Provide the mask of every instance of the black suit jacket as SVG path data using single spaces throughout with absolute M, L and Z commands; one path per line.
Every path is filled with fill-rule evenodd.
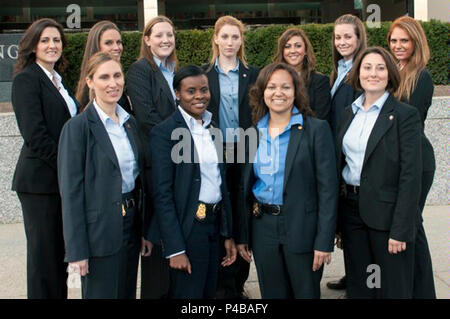
M 353 88 L 348 84 L 344 82 L 348 79 L 348 74 L 342 81 L 338 87 L 335 93 L 331 98 L 331 103 L 330 122 L 332 131 L 335 138 L 337 137 L 338 132 L 338 128 L 342 120 L 342 115 L 345 108 L 353 103 L 356 99 L 361 93 L 353 90 Z
M 329 80 L 327 76 L 314 72 L 311 75 L 310 81 L 307 87 L 309 99 L 309 103 L 311 108 L 319 119 L 326 120 L 330 123 L 330 116 L 331 100 Z
M 57 170 L 57 163 L 58 141 L 62 127 L 71 117 L 68 107 L 63 97 L 39 65 L 33 62 L 14 77 L 12 88 L 12 103 L 19 130 L 24 140 L 13 178 L 12 189 L 18 192 L 35 193 L 58 193 Z M 77 105 L 76 100 L 72 97 Z
M 239 83 L 238 92 L 239 114 L 239 127 L 245 129 L 249 128 L 252 124 L 251 111 L 249 104 L 249 96 L 248 94 L 250 86 L 255 82 L 259 72 L 257 68 L 250 66 L 246 68 L 241 61 L 239 67 Z M 208 109 L 213 115 L 212 120 L 220 126 L 219 118 L 220 96 L 220 92 L 219 75 L 214 66 L 207 72 L 207 75 L 211 94 L 211 98 Z M 209 68 L 209 64 L 202 67 L 206 70 Z
M 416 109 L 397 100 L 394 96 L 390 95 L 386 101 L 375 123 L 368 140 L 361 174 L 359 200 L 359 212 L 362 219 L 368 226 L 376 230 L 389 231 L 390 238 L 400 241 L 413 242 L 415 225 L 418 214 L 418 204 L 420 195 L 422 170 L 421 151 L 421 127 L 419 114 Z M 343 139 L 354 117 L 352 107 L 348 106 L 344 111 L 337 141 L 338 165 L 341 173 L 346 164 L 342 148 Z
M 151 135 L 153 200 L 155 215 L 152 221 L 151 234 L 151 241 L 155 243 L 162 241 L 165 257 L 181 251 L 186 250 L 185 240 L 189 237 L 198 205 L 201 184 L 200 165 L 194 161 L 196 151 L 194 143 L 188 127 L 180 111 L 176 110 L 169 118 L 153 128 Z M 222 236 L 227 238 L 231 237 L 232 225 L 231 205 L 226 185 L 225 164 L 220 162 L 219 166 L 222 182 L 220 187 L 222 194 L 222 212 L 220 218 L 220 232 Z M 181 152 L 191 160 L 175 163 L 171 157 L 172 152 L 177 144 L 184 141 L 183 145 L 191 149 L 187 155 L 183 153 L 190 150 L 185 148 Z M 187 135 L 178 137 L 174 141 L 170 138 L 175 129 L 183 129 Z M 220 151 L 222 146 L 219 140 L 215 147 Z M 218 159 L 222 158 L 218 153 Z
M 96 257 L 108 256 L 117 253 L 122 246 L 123 239 L 122 194 L 122 177 L 116 154 L 108 134 L 95 109 L 91 103 L 84 112 L 67 122 L 62 131 L 59 145 L 58 160 L 58 177 L 62 201 L 63 223 L 63 229 L 66 252 L 65 261 L 70 262 Z M 137 210 L 143 220 L 145 210 L 144 167 L 144 156 L 138 135 L 136 122 L 132 116 L 124 125 L 135 156 L 138 162 L 139 176 L 136 180 L 135 189 L 138 201 Z M 147 231 L 148 225 L 143 225 L 143 236 L 148 237 Z
M 434 151 L 432 145 L 426 136 L 424 132 L 424 128 L 425 122 L 427 115 L 428 110 L 432 103 L 433 91 L 434 93 L 434 87 L 431 76 L 426 68 L 420 73 L 416 88 L 412 92 L 409 101 L 404 102 L 416 108 L 419 112 L 422 124 L 422 145 L 423 167 L 423 171 L 434 171 L 436 167 Z
M 327 122 L 319 119 L 304 116 L 304 126 L 292 126 L 285 163 L 283 194 L 283 214 L 285 218 L 285 223 L 287 236 L 286 241 L 286 249 L 295 253 L 306 253 L 315 250 L 326 252 L 332 252 L 335 235 L 337 214 L 338 190 L 338 181 L 335 154 L 329 150 L 334 150 L 334 146 L 331 131 Z M 246 144 L 246 162 L 243 168 L 238 199 L 239 228 L 236 242 L 252 245 L 251 240 L 251 222 L 254 197 L 252 191 L 255 180 L 252 161 L 257 148 L 250 147 L 247 139 Z M 253 126 L 251 130 L 258 130 Z

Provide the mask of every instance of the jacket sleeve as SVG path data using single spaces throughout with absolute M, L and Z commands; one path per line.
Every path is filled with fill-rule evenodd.
M 426 119 L 428 110 L 432 104 L 432 100 L 434 89 L 434 87 L 431 76 L 427 70 L 423 70 L 420 75 L 415 90 L 412 92 L 410 100 L 408 104 L 415 107 L 419 112 L 422 124 L 423 126 Z
M 171 158 L 171 150 L 172 146 L 171 137 L 171 132 L 165 132 L 163 128 L 159 127 L 155 127 L 151 133 L 151 145 L 152 185 L 154 208 L 164 249 L 164 255 L 167 257 L 175 253 L 186 250 L 185 239 L 184 241 L 181 225 L 176 210 L 174 194 L 175 166 Z
M 62 202 L 63 232 L 66 250 L 65 262 L 72 262 L 90 258 L 85 207 L 85 191 L 84 187 L 85 179 L 84 175 L 86 162 L 86 146 L 84 130 L 78 125 L 80 121 L 74 122 L 80 118 L 74 118 L 65 124 L 62 131 L 59 144 L 58 159 L 58 180 Z
M 416 219 L 418 216 L 418 203 L 420 198 L 422 169 L 421 128 L 420 118 L 416 109 L 407 108 L 410 110 L 404 119 L 400 120 L 398 124 L 399 135 L 400 161 L 400 169 L 397 199 L 390 231 L 390 238 L 400 241 L 409 242 L 413 240 L 415 231 Z
M 316 114 L 319 119 L 326 120 L 329 122 L 330 118 L 331 100 L 330 90 L 331 91 L 328 78 L 325 76 L 317 76 L 317 81 L 310 84 L 314 85 L 313 89 L 314 99 L 314 110 Z
M 48 131 L 48 125 L 52 123 L 46 123 L 43 113 L 44 103 L 41 98 L 41 91 L 39 79 L 32 76 L 26 73 L 20 73 L 14 79 L 12 87 L 12 103 L 18 125 L 19 130 L 24 140 L 24 142 L 35 155 L 47 163 L 56 170 L 58 145 L 58 142 L 53 139 Z
M 326 121 L 318 120 L 318 125 L 313 136 L 313 152 L 315 176 L 317 185 L 318 205 L 318 215 L 317 232 L 314 244 L 314 250 L 318 250 L 324 252 L 329 252 L 333 251 L 337 217 L 338 189 L 338 177 L 334 147 L 332 135 L 329 125 Z

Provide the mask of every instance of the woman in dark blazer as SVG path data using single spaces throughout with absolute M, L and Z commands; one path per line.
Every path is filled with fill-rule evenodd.
M 211 100 L 208 109 L 212 114 L 213 120 L 219 127 L 223 134 L 225 160 L 227 164 L 227 184 L 234 213 L 237 208 L 237 189 L 240 173 L 240 167 L 237 163 L 236 143 L 238 139 L 233 135 L 235 129 L 241 128 L 245 130 L 251 126 L 251 111 L 249 105 L 248 94 L 249 88 L 255 81 L 258 74 L 258 69 L 248 65 L 245 54 L 244 25 L 241 21 L 231 16 L 223 16 L 215 22 L 214 34 L 211 40 L 212 50 L 212 56 L 209 63 L 205 68 L 207 72 L 211 95 Z M 237 262 L 230 267 L 219 270 L 218 291 L 217 297 L 226 299 L 245 298 L 244 291 L 244 286 L 249 274 L 249 265 L 239 257 Z
M 13 179 L 12 189 L 17 192 L 22 208 L 27 244 L 27 293 L 29 299 L 44 298 L 67 298 L 66 273 L 67 264 L 64 263 L 64 246 L 62 230 L 61 207 L 57 177 L 57 156 L 59 136 L 64 123 L 77 113 L 78 105 L 63 85 L 61 77 L 56 70 L 61 71 L 66 63 L 61 53 L 66 42 L 61 25 L 52 19 L 41 19 L 36 21 L 28 28 L 19 44 L 18 62 L 15 66 L 15 75 L 12 86 L 12 104 L 16 117 L 19 130 L 24 141 L 19 157 Z
M 120 31 L 116 24 L 110 21 L 105 20 L 96 23 L 89 31 L 84 52 L 76 93 L 76 97 L 83 109 L 88 106 L 91 100 L 88 87 L 86 81 L 87 64 L 91 56 L 98 52 L 105 52 L 110 53 L 119 63 L 123 50 L 123 45 Z M 132 110 L 128 98 L 124 92 L 118 102 L 119 105 L 128 113 L 132 114 Z
M 330 121 L 330 86 L 328 77 L 315 71 L 315 57 L 313 48 L 305 32 L 299 28 L 288 28 L 279 38 L 277 52 L 274 58 L 274 62 L 284 62 L 294 67 L 297 71 L 305 84 L 308 93 L 309 103 L 310 107 L 319 119 Z
M 168 117 L 176 110 L 175 95 L 172 85 L 174 75 L 178 62 L 176 57 L 175 40 L 175 29 L 171 20 L 163 16 L 157 16 L 149 21 L 146 25 L 143 32 L 139 59 L 130 66 L 127 75 L 127 92 L 130 98 L 139 128 L 139 133 L 144 146 L 146 162 L 146 180 L 149 193 L 151 192 L 150 132 L 153 127 Z M 151 256 L 141 259 L 141 299 L 157 299 L 168 295 L 169 284 L 169 270 L 167 262 L 162 256 L 159 244 L 153 251 Z M 147 204 L 151 206 L 150 200 Z
M 231 207 L 225 181 L 225 167 L 219 154 L 223 148 L 219 139 L 213 142 L 213 135 L 217 136 L 211 123 L 212 114 L 206 110 L 210 99 L 208 80 L 203 70 L 196 66 L 188 66 L 181 69 L 176 73 L 173 85 L 179 105 L 176 111 L 166 120 L 156 126 L 151 133 L 153 199 L 156 219 L 151 224 L 159 230 L 152 233 L 152 241 L 156 243 L 162 242 L 164 256 L 170 261 L 171 272 L 170 297 L 178 299 L 215 299 L 217 274 L 219 266 L 219 237 L 223 237 L 226 254 L 222 262 L 222 266 L 228 266 L 236 260 L 236 248 L 231 238 L 232 230 Z M 173 139 L 174 132 L 179 138 Z
M 343 193 L 339 214 L 346 264 L 348 298 L 412 298 L 414 262 L 414 245 L 416 222 L 419 213 L 418 204 L 420 196 L 421 168 L 420 118 L 416 109 L 397 100 L 393 94 L 398 88 L 400 77 L 392 57 L 384 48 L 372 47 L 365 50 L 356 61 L 350 76 L 352 87 L 364 92 L 354 103 L 345 109 L 339 131 L 337 146 L 338 152 L 338 165 L 341 177 Z
M 424 228 L 422 215 L 428 193 L 432 185 L 436 168 L 434 150 L 424 131 L 424 127 L 428 110 L 431 105 L 434 88 L 431 76 L 426 67 L 430 57 L 430 52 L 425 33 L 420 23 L 412 18 L 408 17 L 400 17 L 392 23 L 387 38 L 391 51 L 397 59 L 401 78 L 400 86 L 396 93 L 397 98 L 418 109 L 421 118 L 422 128 L 422 164 L 423 168 L 421 194 L 419 204 L 421 215 L 418 221 L 415 250 L 414 298 L 436 299 L 431 257 Z
M 66 260 L 82 277 L 82 295 L 84 299 L 100 298 L 117 299 L 136 299 L 136 287 L 139 253 L 142 245 L 142 254 L 149 254 L 151 249 L 150 243 L 143 238 L 148 236 L 147 229 L 143 216 L 146 210 L 144 203 L 144 155 L 140 144 L 136 122 L 117 102 L 122 95 L 124 81 L 120 63 L 108 53 L 99 52 L 91 57 L 86 68 L 86 81 L 95 98 L 82 114 L 67 122 L 62 131 L 58 150 L 58 179 L 61 193 Z
M 348 73 L 351 71 L 354 62 L 367 45 L 366 33 L 364 25 L 358 17 L 350 14 L 346 14 L 335 20 L 332 37 L 333 53 L 333 70 L 330 76 L 331 96 L 331 127 L 335 138 L 337 134 L 337 128 L 341 122 L 341 116 L 344 108 L 352 103 L 358 95 L 358 92 L 354 91 L 352 87 L 346 83 Z
M 295 69 L 284 63 L 273 63 L 262 69 L 254 86 L 250 92 L 250 102 L 253 109 L 253 134 L 249 133 L 250 138 L 246 142 L 246 162 L 243 169 L 239 192 L 240 196 L 238 208 L 239 218 L 239 227 L 236 239 L 240 255 L 250 263 L 253 252 L 262 298 L 320 298 L 320 282 L 323 270 L 322 264 L 331 262 L 336 226 L 338 187 L 335 153 L 328 150 L 334 150 L 332 134 L 327 122 L 313 117 L 299 75 Z

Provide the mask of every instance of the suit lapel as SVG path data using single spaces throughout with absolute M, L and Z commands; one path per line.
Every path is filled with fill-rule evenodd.
M 303 137 L 305 128 L 300 125 L 293 125 L 291 128 L 290 136 L 287 153 L 286 158 L 285 170 L 284 175 L 284 179 L 283 190 L 285 189 L 288 178 L 290 176 L 290 172 L 292 168 L 296 154 Z
M 340 153 L 341 155 L 342 149 L 343 138 L 349 127 L 354 118 L 355 115 L 351 106 L 349 106 L 344 109 L 341 125 L 338 131 L 337 140 L 337 153 L 339 157 Z
M 238 85 L 239 107 L 242 102 L 246 91 L 247 92 L 248 92 L 247 87 L 248 89 L 249 79 L 249 70 L 245 68 L 241 61 L 240 63 L 239 70 L 239 87 Z M 241 109 L 240 106 L 239 109 Z
M 89 120 L 90 128 L 99 145 L 107 155 L 117 168 L 121 169 L 120 168 L 116 154 L 107 132 L 97 113 L 93 104 L 90 104 L 86 110 L 88 119 Z
M 376 146 L 383 136 L 389 129 L 392 125 L 394 121 L 392 120 L 394 119 L 393 96 L 390 94 L 383 107 L 381 110 L 372 130 L 368 140 L 364 159 L 363 163 L 363 167 L 374 150 Z
M 175 110 L 176 105 L 175 104 L 174 98 L 171 91 L 168 83 L 167 82 L 167 81 L 159 68 L 155 71 L 157 81 L 161 83 L 162 84 L 161 86 L 163 91 L 166 95 L 169 100 L 172 101 L 172 106 Z
M 217 123 L 219 123 L 218 108 L 219 110 L 220 100 L 220 87 L 219 83 L 218 74 L 215 68 L 215 66 L 214 65 L 211 69 L 209 77 L 208 77 L 211 95 L 211 96 L 213 100 L 211 101 L 209 109 L 212 114 L 215 115 L 213 119 Z
M 137 142 L 137 138 L 135 135 L 135 130 L 132 129 L 130 122 L 130 120 L 127 120 L 124 124 L 125 130 L 131 145 L 135 158 L 136 162 L 139 162 L 140 158 L 138 152 Z

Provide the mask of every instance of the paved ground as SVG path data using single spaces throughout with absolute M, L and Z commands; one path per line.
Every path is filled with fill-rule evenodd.
M 7 225 L 0 225 L 0 283 L 0 299 L 15 299 L 26 298 L 26 245 L 23 224 L 11 224 Z M 443 299 L 450 299 L 450 240 L 449 236 L 450 222 L 450 206 L 427 206 L 424 213 L 426 230 L 433 261 L 435 283 L 438 298 Z M 325 286 L 326 282 L 340 278 L 343 273 L 343 267 L 342 252 L 338 251 L 333 254 L 333 259 L 331 264 L 325 268 L 322 284 L 322 298 L 327 299 L 335 299 L 340 297 L 344 293 L 330 290 Z M 250 297 L 256 299 L 260 297 L 255 268 L 252 266 L 251 274 L 245 288 Z M 74 299 L 80 298 L 80 289 L 69 289 L 69 298 Z

